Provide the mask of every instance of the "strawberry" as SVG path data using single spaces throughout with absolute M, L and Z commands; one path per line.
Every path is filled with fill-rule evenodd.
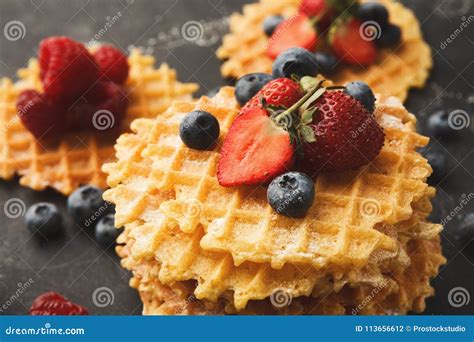
M 110 45 L 102 45 L 98 50 L 94 52 L 93 56 L 95 60 L 99 67 L 101 79 L 105 81 L 110 81 L 119 84 L 124 84 L 128 76 L 129 70 L 129 66 L 127 58 L 121 51 L 114 47 Z
M 312 176 L 321 171 L 340 171 L 357 167 L 367 164 L 377 156 L 384 142 L 384 135 L 382 127 L 376 122 L 374 116 L 358 101 L 352 97 L 340 91 L 326 91 L 311 106 L 317 109 L 308 126 L 313 130 L 315 138 L 312 142 L 303 142 L 302 146 L 304 158 L 300 161 L 302 169 Z
M 350 21 L 336 28 L 335 32 L 333 32 L 330 40 L 335 55 L 348 64 L 363 65 L 369 65 L 374 63 L 377 55 L 376 47 L 373 41 L 364 39 L 363 34 L 360 33 L 361 22 L 356 19 L 351 19 Z
M 287 78 L 279 78 L 269 82 L 252 98 L 244 106 L 241 111 L 242 112 L 251 108 L 262 108 L 262 104 L 261 99 L 263 98 L 267 105 L 284 108 L 289 108 L 301 98 L 304 94 L 299 84 Z
M 309 17 L 300 13 L 289 18 L 278 25 L 269 40 L 267 50 L 267 54 L 270 58 L 274 59 L 284 51 L 292 47 L 301 47 L 312 51 L 316 46 L 318 39 L 317 33 Z
M 220 185 L 226 187 L 242 185 L 255 185 L 269 182 L 275 177 L 289 170 L 293 166 L 294 147 L 291 142 L 289 133 L 275 124 L 269 116 L 267 110 L 260 108 L 252 108 L 240 114 L 233 122 L 225 138 L 217 168 L 217 178 Z
M 334 13 L 333 9 L 328 5 L 326 0 L 303 0 L 300 5 L 299 9 L 299 13 L 303 14 L 309 17 L 315 17 L 319 27 L 323 28 L 327 28 L 331 23 Z
M 55 292 L 50 291 L 42 294 L 35 299 L 30 309 L 30 314 L 33 315 L 88 315 L 87 309 L 83 307 L 68 300 L 59 294 Z

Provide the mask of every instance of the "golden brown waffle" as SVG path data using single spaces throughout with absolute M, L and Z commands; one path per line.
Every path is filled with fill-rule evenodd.
M 242 310 L 249 300 L 268 298 L 276 288 L 284 288 L 294 297 L 304 296 L 322 289 L 318 288 L 328 271 L 335 273 L 359 268 L 366 264 L 370 255 L 384 251 L 395 253 L 399 247 L 396 236 L 383 231 L 381 225 L 410 219 L 413 214 L 411 204 L 422 200 L 432 192 L 423 181 L 431 170 L 426 161 L 411 151 L 405 157 L 401 152 L 424 143 L 425 139 L 413 133 L 415 118 L 403 109 L 399 101 L 392 98 L 382 98 L 376 114 L 387 129 L 387 144 L 391 148 L 386 153 L 386 163 L 394 163 L 391 167 L 385 167 L 387 185 L 380 190 L 387 194 L 393 191 L 393 173 L 401 172 L 395 183 L 405 191 L 393 197 L 396 204 L 400 197 L 404 210 L 393 209 L 399 213 L 394 217 L 384 214 L 376 227 L 380 230 L 373 229 L 376 219 L 359 221 L 373 224 L 370 228 L 360 228 L 358 232 L 366 233 L 369 244 L 362 249 L 360 245 L 366 243 L 354 234 L 343 235 L 350 241 L 343 242 L 347 252 L 335 258 L 329 258 L 325 265 L 329 269 L 317 270 L 310 259 L 300 259 L 282 264 L 280 269 L 273 269 L 268 262 L 258 263 L 246 260 L 235 267 L 233 257 L 226 251 L 206 251 L 201 248 L 205 227 L 205 221 L 187 230 L 180 220 L 174 220 L 168 207 L 163 204 L 179 200 L 193 186 L 203 192 L 207 188 L 199 186 L 194 175 L 167 172 L 164 177 L 162 171 L 171 167 L 175 170 L 193 170 L 212 179 L 216 158 L 216 152 L 195 152 L 183 147 L 177 132 L 177 126 L 184 114 L 196 108 L 204 109 L 213 113 L 220 121 L 223 135 L 237 111 L 232 88 L 223 88 L 214 99 L 203 98 L 197 103 L 174 103 L 167 112 L 156 119 L 139 119 L 132 123 L 133 133 L 121 135 L 116 145 L 118 162 L 104 165 L 104 171 L 109 173 L 108 182 L 112 189 L 105 193 L 104 198 L 116 204 L 116 226 L 125 225 L 128 235 L 135 243 L 129 247 L 131 257 L 123 261 L 125 268 L 136 269 L 135 261 L 153 259 L 161 264 L 155 275 L 160 282 L 167 285 L 190 280 L 198 280 L 195 297 L 216 301 L 224 294 L 232 290 L 235 308 Z M 217 188 L 212 198 L 215 203 L 224 202 L 233 203 L 224 196 L 243 190 Z M 332 195 L 331 206 L 346 202 L 344 188 L 340 185 Z M 326 245 L 330 251 L 330 228 L 326 234 L 322 232 L 313 243 Z M 243 209 L 250 207 L 260 199 L 255 195 L 244 197 L 237 195 L 249 202 Z M 378 189 L 366 185 L 365 196 L 376 196 Z M 225 211 L 217 206 L 212 219 L 225 216 Z M 382 163 L 374 161 L 367 169 L 372 171 L 380 167 Z M 171 179 L 177 185 L 170 188 L 163 188 L 164 181 L 168 183 Z M 382 244 L 371 243 L 379 241 L 372 236 L 389 242 L 388 248 Z M 288 220 L 278 216 L 271 219 L 289 224 Z M 435 235 L 438 227 L 427 225 Z M 405 179 L 414 186 L 403 187 Z M 260 215 L 265 216 L 269 210 L 260 210 Z M 151 146 L 159 147 L 152 152 L 147 149 Z M 211 162 L 203 166 L 202 162 L 210 158 Z M 321 215 L 332 208 L 327 205 Z M 421 211 L 420 220 L 427 216 Z M 297 226 L 300 220 L 293 220 L 293 224 Z M 327 182 L 338 183 L 328 177 Z M 190 206 L 189 213 L 197 212 Z M 363 257 L 356 255 L 361 249 Z M 341 197 L 341 202 L 336 200 L 337 195 Z M 383 201 L 377 196 L 376 201 Z M 404 231 L 399 227 L 394 230 Z
M 215 115 L 220 122 L 222 137 L 226 134 L 236 112 L 208 99 L 204 99 L 196 104 L 174 104 L 172 108 L 157 119 L 148 138 L 147 146 L 142 153 L 152 161 L 151 181 L 154 188 L 173 194 L 173 198 L 160 204 L 160 211 L 175 222 L 184 233 L 191 233 L 201 224 L 204 228 L 205 235 L 197 238 L 204 250 L 230 253 L 236 266 L 248 261 L 260 263 L 270 262 L 273 268 L 280 269 L 286 262 L 310 264 L 315 268 L 360 266 L 365 264 L 369 256 L 377 249 L 396 250 L 396 242 L 373 227 L 380 223 L 394 224 L 407 219 L 412 215 L 411 203 L 415 199 L 421 198 L 427 187 L 425 180 L 431 169 L 426 160 L 417 153 L 416 148 L 426 145 L 427 139 L 412 131 L 413 119 L 399 103 L 390 104 L 388 100 L 375 115 L 385 125 L 386 142 L 377 158 L 370 164 L 356 171 L 319 175 L 316 180 L 316 194 L 314 205 L 303 219 L 292 219 L 276 214 L 266 201 L 266 187 L 222 188 L 216 180 L 216 164 L 219 157 L 219 146 L 212 151 L 203 152 L 187 148 L 179 138 L 179 123 L 186 113 L 202 107 Z M 233 105 L 230 90 L 226 102 Z M 400 127 L 391 127 L 391 121 L 400 123 Z
M 37 60 L 32 59 L 26 69 L 21 69 L 18 73 L 20 80 L 15 83 L 5 78 L 0 81 L 0 177 L 9 180 L 16 174 L 20 175 L 20 184 L 36 190 L 42 190 L 51 187 L 66 195 L 82 184 L 92 184 L 102 188 L 106 187 L 105 175 L 101 170 L 102 164 L 114 158 L 113 144 L 118 133 L 126 131 L 131 121 L 139 117 L 154 117 L 164 111 L 173 100 L 190 100 L 198 85 L 177 82 L 176 72 L 164 63 L 156 70 L 154 57 L 141 54 L 138 50 L 134 50 L 129 57 L 130 73 L 126 85 L 130 100 L 130 104 L 126 116 L 121 125 L 108 134 L 103 131 L 75 133 L 67 133 L 57 145 L 44 145 L 37 141 L 21 123 L 16 114 L 16 98 L 23 89 L 34 89 L 41 90 L 41 83 L 39 79 L 39 68 Z
M 380 314 L 405 314 L 409 311 L 423 312 L 425 305 L 425 298 L 433 294 L 433 290 L 429 284 L 429 280 L 437 274 L 439 266 L 446 261 L 441 254 L 439 236 L 428 240 L 410 240 L 406 245 L 408 256 L 410 262 L 407 268 L 400 269 L 385 276 L 384 281 L 378 286 L 365 285 L 352 287 L 347 285 L 337 291 L 333 291 L 321 297 L 313 297 L 287 298 L 283 298 L 289 305 L 277 305 L 283 301 L 272 304 L 271 300 L 251 301 L 244 310 L 237 312 L 224 297 L 215 302 L 198 300 L 194 294 L 194 284 L 190 282 L 178 282 L 168 286 L 162 284 L 157 277 L 160 267 L 158 262 L 152 258 L 147 260 L 135 261 L 136 266 L 132 269 L 134 277 L 131 281 L 131 286 L 137 288 L 143 303 L 143 315 L 191 315 L 256 314 L 361 314 L 369 315 Z M 127 244 L 123 247 L 119 247 L 119 255 L 126 260 L 130 257 L 130 247 L 135 242 L 124 232 L 121 237 L 121 242 Z
M 349 81 L 364 80 L 375 92 L 398 97 L 404 101 L 410 88 L 423 88 L 432 66 L 431 52 L 429 46 L 424 42 L 418 21 L 412 12 L 400 3 L 389 0 L 383 0 L 390 13 L 390 21 L 402 29 L 403 44 L 395 50 L 385 49 L 379 51 L 379 56 L 376 63 L 366 68 L 358 68 L 342 66 L 340 71 L 332 77 L 336 84 L 344 84 Z M 263 22 L 268 15 L 277 14 L 287 17 L 295 13 L 301 0 L 284 0 L 280 1 L 268 0 L 261 0 L 253 4 L 245 5 L 243 9 L 243 14 L 233 14 L 230 19 L 230 33 L 224 36 L 223 43 L 217 52 L 217 56 L 224 61 L 221 70 L 223 76 L 237 78 L 252 72 L 262 72 L 271 73 L 272 60 L 265 55 L 268 39 L 263 30 Z

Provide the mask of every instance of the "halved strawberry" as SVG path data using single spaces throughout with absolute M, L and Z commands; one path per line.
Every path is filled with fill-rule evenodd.
M 279 78 L 269 82 L 249 101 L 245 104 L 241 111 L 242 112 L 252 108 L 262 108 L 261 98 L 265 99 L 265 104 L 282 108 L 289 108 L 301 98 L 304 94 L 299 84 L 291 79 L 285 78 Z
M 217 167 L 217 178 L 221 186 L 228 187 L 242 185 L 255 185 L 269 182 L 275 177 L 291 169 L 294 162 L 294 148 L 291 142 L 289 133 L 276 125 L 268 115 L 266 110 L 259 108 L 253 108 L 236 117 L 230 128 L 224 141 Z
M 332 48 L 336 56 L 346 63 L 358 65 L 369 65 L 375 63 L 377 52 L 374 42 L 364 38 L 360 31 L 361 23 L 358 19 L 351 19 L 350 21 L 338 27 L 331 37 L 331 42 Z
M 279 24 L 270 38 L 268 43 L 267 54 L 270 58 L 274 59 L 281 53 L 291 47 L 301 47 L 312 51 L 316 46 L 318 39 L 317 33 L 309 17 L 300 13 L 291 17 Z

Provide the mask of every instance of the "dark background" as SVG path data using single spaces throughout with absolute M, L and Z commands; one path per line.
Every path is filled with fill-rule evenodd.
M 220 63 L 214 55 L 226 27 L 221 19 L 240 9 L 243 4 L 251 1 L 231 0 L 49 0 L 0 0 L 0 29 L 13 20 L 19 20 L 25 27 L 24 37 L 16 41 L 7 40 L 4 34 L 0 34 L 0 76 L 14 77 L 17 69 L 26 65 L 28 58 L 35 56 L 39 40 L 52 35 L 66 35 L 88 43 L 119 11 L 123 16 L 100 38 L 126 50 L 132 45 L 138 46 L 155 55 L 159 63 L 165 61 L 177 70 L 181 81 L 196 82 L 201 85 L 200 94 L 225 83 L 219 72 Z M 118 258 L 112 249 L 106 251 L 98 246 L 90 234 L 81 231 L 66 218 L 66 233 L 61 239 L 47 242 L 37 240 L 24 227 L 22 217 L 10 219 L 0 210 L 0 307 L 30 278 L 34 281 L 19 298 L 11 303 L 3 314 L 26 314 L 34 298 L 44 291 L 54 290 L 89 308 L 92 314 L 141 314 L 141 305 L 136 291 L 128 287 L 129 273 L 120 267 Z M 422 132 L 427 117 L 437 109 L 464 110 L 472 116 L 474 99 L 473 81 L 474 67 L 473 63 L 474 21 L 443 49 L 440 45 L 473 14 L 474 0 L 447 0 L 441 1 L 413 0 L 402 2 L 415 11 L 420 20 L 425 37 L 433 49 L 435 65 L 426 89 L 412 91 L 407 106 L 418 118 Z M 448 303 L 448 292 L 455 287 L 463 287 L 474 297 L 474 241 L 456 240 L 455 230 L 466 214 L 473 211 L 474 203 L 467 203 L 445 227 L 443 234 L 443 249 L 448 261 L 434 281 L 437 296 L 429 299 L 426 314 L 474 314 L 474 298 L 466 305 L 456 308 Z M 445 167 L 449 174 L 436 184 L 438 191 L 434 204 L 434 219 L 438 221 L 448 216 L 452 210 L 460 205 L 463 194 L 467 196 L 474 191 L 474 122 L 470 126 L 458 132 L 459 137 L 448 141 L 433 139 L 430 147 L 447 156 L 449 162 Z M 28 206 L 39 201 L 52 201 L 65 210 L 65 198 L 52 191 L 36 192 L 19 186 L 16 179 L 10 182 L 0 181 L 0 205 L 12 198 L 19 198 Z M 194 42 L 183 40 L 181 34 L 183 23 L 197 20 L 205 27 L 203 39 Z M 93 291 L 101 287 L 112 289 L 114 300 L 112 304 L 102 308 L 94 305 L 92 299 Z

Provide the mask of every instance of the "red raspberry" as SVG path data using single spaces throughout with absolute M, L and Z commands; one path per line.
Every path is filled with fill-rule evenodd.
M 128 76 L 129 68 L 127 57 L 119 50 L 114 47 L 110 45 L 103 45 L 93 54 L 94 58 L 100 69 L 100 75 L 102 80 L 106 81 L 110 81 L 119 84 L 123 84 L 126 80 Z
M 44 91 L 52 100 L 70 103 L 74 101 L 78 98 L 94 84 L 98 77 L 98 67 L 93 58 L 85 47 L 80 43 L 66 37 L 53 37 L 43 40 L 40 44 L 39 60 L 40 70 L 40 78 L 43 84 Z
M 74 303 L 68 300 L 59 294 L 51 291 L 44 293 L 35 299 L 30 309 L 30 315 L 67 315 L 69 316 L 74 315 L 88 315 L 88 310 L 84 307 Z
M 63 106 L 52 101 L 44 95 L 32 90 L 25 90 L 20 93 L 17 102 L 17 114 L 24 126 L 39 140 L 48 139 L 52 137 L 56 137 L 64 132 L 65 126 L 65 122 L 64 115 L 66 111 Z
M 127 93 L 123 87 L 112 82 L 98 82 L 93 88 L 70 109 L 68 120 L 68 126 L 70 130 L 80 130 L 85 129 L 94 130 L 108 130 L 114 127 L 119 127 L 121 122 L 125 116 L 128 103 Z

